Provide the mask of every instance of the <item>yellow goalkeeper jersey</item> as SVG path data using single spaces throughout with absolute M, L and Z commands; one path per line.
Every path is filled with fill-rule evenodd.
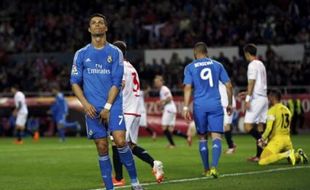
M 290 128 L 291 118 L 292 116 L 290 111 L 286 106 L 281 103 L 278 103 L 274 105 L 268 110 L 267 119 L 267 125 L 265 130 L 262 136 L 264 138 L 262 139 L 267 139 L 271 140 L 273 137 L 278 136 L 283 136 L 290 135 Z

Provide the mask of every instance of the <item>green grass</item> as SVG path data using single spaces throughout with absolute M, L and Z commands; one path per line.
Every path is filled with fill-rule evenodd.
M 4 138 L 0 138 L 0 190 L 83 190 L 96 189 L 102 187 L 95 146 L 94 147 L 93 143 L 85 138 L 69 138 L 66 143 L 59 143 L 57 138 L 42 138 L 39 143 L 34 143 L 30 138 L 26 139 L 24 145 L 12 145 L 13 139 Z M 146 186 L 145 189 L 152 190 L 172 189 L 185 190 L 224 189 L 291 189 L 309 189 L 310 185 L 310 168 L 303 168 L 299 169 L 258 174 L 237 176 L 229 176 L 217 179 L 205 179 L 196 181 L 172 183 Z M 175 137 L 177 148 L 173 149 L 169 149 L 165 148 L 167 141 L 163 138 L 158 138 L 155 143 L 149 138 L 141 138 L 139 143 L 143 147 L 157 159 L 163 161 L 165 169 L 167 181 L 175 179 L 193 178 L 199 177 L 202 172 L 202 167 L 197 146 L 197 140 L 193 142 L 193 147 L 188 147 L 185 140 Z M 233 155 L 222 155 L 220 162 L 219 170 L 221 174 L 240 173 L 254 171 L 266 170 L 285 167 L 292 168 L 285 160 L 275 164 L 268 166 L 261 167 L 254 163 L 247 162 L 246 158 L 254 154 L 255 149 L 254 142 L 250 136 L 241 136 L 235 136 L 235 141 L 238 146 L 237 152 Z M 136 158 L 139 178 L 142 183 L 154 182 L 154 178 L 151 173 L 151 167 Z M 306 152 L 310 153 L 310 135 L 293 136 L 293 142 L 295 147 L 302 147 Z M 127 174 L 126 175 L 126 181 L 129 182 Z M 226 143 L 222 146 L 226 149 Z

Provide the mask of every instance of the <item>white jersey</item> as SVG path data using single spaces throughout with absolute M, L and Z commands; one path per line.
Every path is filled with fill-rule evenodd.
M 248 68 L 247 74 L 248 80 L 255 80 L 255 84 L 253 92 L 253 98 L 257 97 L 258 96 L 267 96 L 267 81 L 266 70 L 264 65 L 261 61 L 257 60 L 253 60 L 253 61 L 249 63 Z
M 140 90 L 140 94 L 139 103 L 140 113 L 143 114 L 141 113 L 146 113 L 145 103 L 144 98 L 144 92 Z
M 227 94 L 226 87 L 222 82 L 219 82 L 219 90 L 221 98 L 221 103 L 223 107 L 227 107 L 228 103 L 228 98 Z M 235 108 L 236 108 L 236 101 L 234 95 L 232 97 L 232 107 Z
M 165 105 L 164 106 L 164 110 L 174 113 L 176 113 L 177 112 L 175 103 L 174 103 L 172 94 L 170 90 L 167 86 L 162 86 L 160 90 L 160 100 L 165 100 L 170 97 L 173 99 L 168 103 Z
M 123 108 L 124 114 L 135 115 L 139 116 L 140 114 L 140 97 L 140 83 L 138 74 L 135 68 L 128 61 L 124 61 L 124 69 L 123 80 L 125 84 L 123 90 L 122 89 L 123 97 Z
M 20 105 L 18 104 L 21 104 L 21 108 L 19 110 L 17 114 L 28 114 L 28 107 L 27 109 L 26 101 L 24 93 L 20 92 L 22 91 L 17 91 L 14 96 L 14 100 L 16 108 Z

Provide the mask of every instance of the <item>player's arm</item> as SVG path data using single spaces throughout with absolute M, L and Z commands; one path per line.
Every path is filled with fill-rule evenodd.
M 273 115 L 268 115 L 267 117 L 267 121 L 266 128 L 263 134 L 262 135 L 262 139 L 264 140 L 268 140 L 268 138 L 273 128 L 274 123 L 275 119 L 275 116 Z
M 100 116 L 101 118 L 104 122 L 108 122 L 109 116 L 109 112 L 115 100 L 119 93 L 122 88 L 123 75 L 124 73 L 123 56 L 121 51 L 118 51 L 118 53 L 116 57 L 116 59 L 112 64 L 111 78 L 112 86 L 109 91 L 108 96 L 108 98 L 106 104 L 104 105 L 104 109 L 100 112 Z
M 89 117 L 94 118 L 96 114 L 96 111 L 94 107 L 89 103 L 85 97 L 82 89 L 80 85 L 82 83 L 83 75 L 83 66 L 82 61 L 81 61 L 79 56 L 79 52 L 76 52 L 75 56 L 74 57 L 73 63 L 71 71 L 71 76 L 70 81 L 72 89 L 75 95 L 81 103 L 83 107 L 85 112 Z
M 189 110 L 189 106 L 191 98 L 192 88 L 192 76 L 189 67 L 187 66 L 184 71 L 184 79 L 183 84 L 185 85 L 184 88 L 184 102 L 183 113 L 183 117 L 187 120 L 191 120 L 191 116 Z
M 233 91 L 233 87 L 231 81 L 230 81 L 226 83 L 225 84 L 227 93 L 228 101 L 227 111 L 228 115 L 231 115 L 232 113 L 232 107 Z
M 268 140 L 271 140 L 269 139 L 268 139 L 273 128 L 275 119 L 275 114 L 271 111 L 273 110 L 269 110 L 268 112 L 267 121 L 266 127 L 263 134 L 262 135 L 261 139 L 258 140 L 258 145 L 263 148 L 264 147 L 266 146 Z
M 255 69 L 253 65 L 250 64 L 248 67 L 248 74 L 247 72 L 248 77 L 247 94 L 245 99 L 246 105 L 246 109 L 250 109 L 250 102 L 252 98 L 254 88 L 257 76 L 257 69 Z

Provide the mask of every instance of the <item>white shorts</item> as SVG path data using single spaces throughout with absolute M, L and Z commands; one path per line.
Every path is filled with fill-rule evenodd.
M 137 144 L 138 136 L 139 131 L 140 117 L 133 115 L 126 115 L 125 113 L 124 118 L 125 118 L 126 132 L 126 140 L 127 142 L 131 142 L 135 144 Z
M 25 126 L 27 119 L 27 114 L 17 114 L 16 120 L 15 124 L 22 127 L 26 127 Z
M 228 125 L 232 124 L 233 117 L 233 113 L 229 116 L 227 113 L 226 108 L 224 108 L 223 112 L 224 110 L 224 126 L 228 124 Z
M 176 113 L 168 111 L 169 110 L 165 110 L 163 111 L 162 120 L 162 126 L 175 126 L 176 117 Z
M 248 123 L 252 124 L 256 123 L 266 123 L 268 108 L 268 101 L 267 97 L 259 96 L 254 98 L 253 98 L 250 103 L 250 110 L 246 110 L 245 116 L 244 123 Z
M 145 113 L 141 113 L 140 122 L 140 127 L 147 127 L 147 114 Z

